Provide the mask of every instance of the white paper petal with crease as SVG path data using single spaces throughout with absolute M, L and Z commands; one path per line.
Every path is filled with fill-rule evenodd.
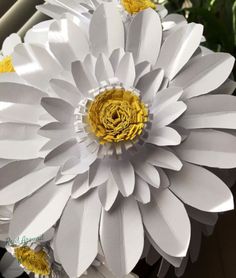
M 93 262 L 98 252 L 98 229 L 100 217 L 101 207 L 96 189 L 87 196 L 78 200 L 70 200 L 67 205 L 62 215 L 58 230 L 56 237 L 56 247 L 59 258 L 65 270 L 70 277 L 77 277 L 82 275 Z
M 102 248 L 105 255 L 106 261 L 109 267 L 116 276 L 122 277 L 130 272 L 134 267 L 136 265 L 142 254 L 144 243 L 144 234 L 142 221 L 138 206 L 136 201 L 131 197 L 129 198 L 125 198 L 121 200 L 119 206 L 110 212 L 102 211 L 102 214 L 100 228 L 100 235 Z
M 236 168 L 236 137 L 228 133 L 223 132 L 215 130 L 207 129 L 201 129 L 199 130 L 193 130 L 185 141 L 180 145 L 175 147 L 175 151 L 180 158 L 185 161 L 205 166 L 220 168 L 225 169 Z
M 191 230 L 190 223 L 188 216 L 183 204 L 179 201 L 169 189 L 164 189 L 157 192 L 156 191 L 152 193 L 152 202 L 146 205 L 140 204 L 141 213 L 142 215 L 144 224 L 149 234 L 153 240 L 163 251 L 169 255 L 177 257 L 182 257 L 186 255 L 189 246 Z
M 188 163 L 184 163 L 183 169 L 179 172 L 169 172 L 168 175 L 170 179 L 171 184 L 170 189 L 185 203 L 193 207 L 203 211 L 212 212 L 221 212 L 233 209 L 234 207 L 233 197 L 231 193 L 226 184 L 211 172 L 199 166 L 193 165 Z
M 124 28 L 121 17 L 117 8 L 113 3 L 107 3 L 105 4 L 101 4 L 95 11 L 91 20 L 89 31 L 90 40 L 91 44 L 91 49 L 94 55 L 96 56 L 101 53 L 107 54 L 107 56 L 111 55 L 112 51 L 118 48 L 124 48 Z
M 181 141 L 181 137 L 177 131 L 172 128 L 168 127 L 164 127 L 160 128 L 152 129 L 152 130 L 146 142 L 154 144 L 158 146 L 164 146 L 179 145 Z
M 135 63 L 137 64 L 141 62 L 146 61 L 153 65 L 156 63 L 160 48 L 162 39 L 162 27 L 160 18 L 158 14 L 153 9 L 149 8 L 137 14 L 132 21 L 129 27 L 127 37 L 126 50 L 133 54 Z
M 14 239 L 23 237 L 28 238 L 35 238 L 41 235 L 54 225 L 60 217 L 63 210 L 69 198 L 71 191 L 71 183 L 66 184 L 58 186 L 53 182 L 55 181 L 51 181 L 40 189 L 33 194 L 33 195 L 18 203 L 14 210 L 12 219 L 10 225 L 9 235 L 11 239 Z
M 131 163 L 127 160 L 117 160 L 116 162 L 115 160 L 111 166 L 111 172 L 116 183 L 122 195 L 126 197 L 132 194 L 134 189 L 135 181 L 134 169 Z
M 150 202 L 151 198 L 150 190 L 148 185 L 142 178 L 137 175 L 135 177 L 135 186 L 134 193 L 133 193 L 137 201 L 141 202 L 141 203 L 145 204 Z
M 196 96 L 205 94 L 217 88 L 227 79 L 231 72 L 234 64 L 234 57 L 229 54 L 225 53 L 214 53 L 201 57 L 197 57 L 192 59 L 181 72 L 173 81 L 171 85 L 183 88 L 184 92 L 182 96 L 184 98 L 191 98 Z
M 106 81 L 113 77 L 114 77 L 114 72 L 111 64 L 109 59 L 103 54 L 99 54 L 96 64 L 95 69 L 95 74 L 98 82 Z
M 48 83 L 51 78 L 58 76 L 62 72 L 62 68 L 55 58 L 44 47 L 37 45 L 24 44 L 20 44 L 15 47 L 13 55 L 13 62 L 16 73 L 28 82 L 33 85 L 42 89 L 46 89 L 48 87 Z
M 148 148 L 147 155 L 147 159 L 146 157 L 147 162 L 155 166 L 169 169 L 173 170 L 178 171 L 182 168 L 182 163 L 180 160 L 174 153 L 167 149 L 149 145 Z
M 160 186 L 160 176 L 156 168 L 150 164 L 146 162 L 139 160 L 141 161 L 133 161 L 132 163 L 134 167 L 135 172 L 144 180 L 149 184 L 157 188 Z
M 109 179 L 103 184 L 99 186 L 98 191 L 99 189 L 99 196 L 101 203 L 103 207 L 106 211 L 109 211 L 113 205 L 117 197 L 119 192 L 118 187 L 112 175 L 110 175 Z
M 164 75 L 164 71 L 160 69 L 156 69 L 156 70 L 149 72 L 141 77 L 138 82 L 136 86 L 136 87 L 140 92 L 142 98 L 145 103 L 149 103 L 152 102 L 159 89 L 163 79 Z
M 135 66 L 133 58 L 132 53 L 126 53 L 121 59 L 120 63 L 119 64 L 115 73 L 115 75 L 119 80 L 121 82 L 126 86 L 128 87 L 132 87 L 134 85 L 135 75 Z
M 84 31 L 78 26 L 70 20 L 66 19 L 61 19 L 60 21 L 56 21 L 50 25 L 49 36 L 49 45 L 51 50 L 55 56 L 62 65 L 66 70 L 70 70 L 71 62 L 78 60 L 83 60 L 89 52 L 89 43 Z
M 185 113 L 181 118 L 177 120 L 176 124 L 183 127 L 188 129 L 211 128 L 236 129 L 236 100 L 235 96 L 227 95 L 206 95 L 199 97 L 190 99 L 186 101 L 187 109 Z
M 160 54 L 157 61 L 156 68 L 160 68 L 164 69 L 166 77 L 172 80 L 175 76 L 188 61 L 191 57 L 199 45 L 202 37 L 203 30 L 203 26 L 199 24 L 192 23 L 183 26 L 171 34 L 164 42 L 161 48 Z

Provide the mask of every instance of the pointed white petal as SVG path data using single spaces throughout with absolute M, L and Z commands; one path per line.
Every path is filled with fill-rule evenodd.
M 211 212 L 220 212 L 230 210 L 234 208 L 233 196 L 228 188 L 224 182 L 220 180 L 217 176 L 205 169 L 199 166 L 193 165 L 188 163 L 184 163 L 182 170 L 178 172 L 173 172 L 169 173 L 171 185 L 170 189 L 185 203 L 200 210 Z
M 115 77 L 117 77 L 121 83 L 122 82 L 125 86 L 129 87 L 131 87 L 134 85 L 135 75 L 135 67 L 133 57 L 131 53 L 126 53 L 122 58 L 119 64 L 115 73 Z
M 143 218 L 144 224 L 149 234 L 155 243 L 166 253 L 171 256 L 182 257 L 186 255 L 189 246 L 191 230 L 190 232 L 190 222 L 186 211 L 183 204 L 167 189 L 162 189 L 164 190 L 153 191 L 151 203 L 144 205 L 140 204 L 141 213 Z
M 207 95 L 187 100 L 186 104 L 188 108 L 184 115 L 179 119 L 177 120 L 176 124 L 183 127 L 188 129 L 211 128 L 236 129 L 236 97 L 229 95 Z
M 179 157 L 185 161 L 205 166 L 220 168 L 225 169 L 236 168 L 236 137 L 230 134 L 214 130 L 205 130 L 201 129 L 199 130 L 193 130 L 185 141 L 180 145 L 175 148 L 175 150 Z
M 63 123 L 68 123 L 72 122 L 74 115 L 74 108 L 67 102 L 63 100 L 58 98 L 45 97 L 41 99 L 41 104 L 46 111 L 57 120 Z
M 109 212 L 104 211 L 103 209 L 102 214 L 100 227 L 100 234 L 101 242 L 102 246 L 108 266 L 117 277 L 122 277 L 130 272 L 134 267 L 136 265 L 142 254 L 144 243 L 144 235 L 142 221 L 137 203 L 132 197 L 122 199 L 117 207 L 113 210 Z
M 59 97 L 70 104 L 74 107 L 76 107 L 78 104 L 82 96 L 81 95 L 76 87 L 70 83 L 66 81 L 58 79 L 53 79 L 50 81 L 50 85 L 53 90 L 54 93 Z
M 150 145 L 148 147 L 146 161 L 147 159 L 147 162 L 158 167 L 166 168 L 169 169 L 173 170 L 178 171 L 181 169 L 182 165 L 182 163 L 178 157 L 172 152 L 166 149 Z
M 40 104 L 41 98 L 47 96 L 45 93 L 40 90 L 28 85 L 16 83 L 8 82 L 0 82 L 0 96 L 1 102 L 8 102 L 20 104 L 28 104 L 35 105 Z
M 27 44 L 19 44 L 14 48 L 13 58 L 14 68 L 17 74 L 27 81 L 28 83 L 33 85 L 42 89 L 46 89 L 48 85 L 49 80 L 53 77 L 59 75 L 62 70 L 61 66 L 53 56 L 42 46 L 34 44 L 31 45 Z
M 148 185 L 142 178 L 137 175 L 135 177 L 135 186 L 134 193 L 135 199 L 139 202 L 146 204 L 150 202 L 151 198 L 150 190 Z
M 127 37 L 127 43 L 126 50 L 133 54 L 135 63 L 137 64 L 141 62 L 146 61 L 153 65 L 156 63 L 160 48 L 162 39 L 162 27 L 160 18 L 158 14 L 152 9 L 146 9 L 135 16 L 129 27 Z
M 163 109 L 159 112 L 155 112 L 154 115 L 153 125 L 160 128 L 170 124 L 178 118 L 186 111 L 187 107 L 185 103 L 181 101 L 179 101 L 169 105 L 165 108 Z
M 160 54 L 156 64 L 156 68 L 160 68 L 164 69 L 166 77 L 172 80 L 175 76 L 189 60 L 199 45 L 202 37 L 203 25 L 192 23 L 181 27 L 170 35 L 164 42 L 161 48 Z
M 191 98 L 196 96 L 205 94 L 219 87 L 227 78 L 230 74 L 232 70 L 234 63 L 234 57 L 229 54 L 225 53 L 214 53 L 201 57 L 197 57 L 193 59 L 189 62 L 181 73 L 173 80 L 172 85 L 183 88 L 184 92 L 182 98 Z
M 110 167 L 109 162 L 103 160 L 97 159 L 91 166 L 90 164 L 89 173 L 89 186 L 93 188 L 94 187 L 96 187 L 102 184 L 108 180 L 109 175 L 110 171 Z
M 171 104 L 176 103 L 181 96 L 183 92 L 182 88 L 174 87 L 170 87 L 166 89 L 164 89 L 162 90 L 157 93 L 153 101 L 151 106 L 151 110 L 152 112 L 157 114 L 158 113 L 162 110 L 169 106 Z
M 78 143 L 75 139 L 70 139 L 72 140 L 67 141 L 51 151 L 45 158 L 44 162 L 49 166 L 60 166 L 64 165 L 65 162 L 72 157 L 76 156 L 79 152 Z
M 114 72 L 116 71 L 119 64 L 122 58 L 125 54 L 124 49 L 122 48 L 118 48 L 120 49 L 115 49 L 112 53 L 110 57 L 110 61 L 112 65 Z
M 144 102 L 146 102 L 151 103 L 153 100 L 162 82 L 164 75 L 164 71 L 159 69 L 156 69 L 156 70 L 149 72 L 141 77 L 138 82 L 136 86 L 137 89 L 141 92 L 141 96 Z
M 95 74 L 98 82 L 106 81 L 113 77 L 114 77 L 114 72 L 111 64 L 109 60 L 104 54 L 100 54 L 98 57 L 95 68 Z
M 55 185 L 53 180 L 46 185 L 31 196 L 26 199 L 22 201 L 15 207 L 12 220 L 11 221 L 9 235 L 11 239 L 16 239 L 17 237 L 34 238 L 41 235 L 54 225 L 60 217 L 65 205 L 69 198 L 71 191 L 71 183 L 66 184 L 59 186 Z
M 111 166 L 111 171 L 115 181 L 117 185 L 123 196 L 127 197 L 127 196 L 131 195 L 134 189 L 135 182 L 135 178 L 134 171 L 132 164 L 127 160 L 116 160 Z
M 77 61 L 72 63 L 72 71 L 73 77 L 75 81 L 77 87 L 84 96 L 88 96 L 88 93 L 89 91 L 98 87 L 98 84 L 94 77 L 94 74 L 89 72 L 85 67 L 80 61 Z
M 72 198 L 76 199 L 78 198 L 89 191 L 90 187 L 89 186 L 89 175 L 88 170 L 87 172 L 79 174 L 75 179 L 73 184 L 72 191 L 72 195 L 71 193 Z
M 157 188 L 160 186 L 160 176 L 156 168 L 150 164 L 146 162 L 141 160 L 142 161 L 136 161 L 132 162 L 133 165 L 136 173 L 144 180 L 149 184 Z
M 94 55 L 96 56 L 101 53 L 103 53 L 108 56 L 112 53 L 112 51 L 118 48 L 124 48 L 124 28 L 120 14 L 116 6 L 112 3 L 104 3 L 99 6 L 95 11 L 91 20 L 89 32 L 90 39 L 91 45 L 91 49 Z
M 146 142 L 154 144 L 158 146 L 166 146 L 175 145 L 179 145 L 181 141 L 181 137 L 177 131 L 172 128 L 168 127 L 161 127 L 163 128 L 158 128 L 152 129 L 152 130 Z
M 70 200 L 66 206 L 61 219 L 56 237 L 56 249 L 60 260 L 65 270 L 70 277 L 76 277 L 81 276 L 92 263 L 96 256 L 98 251 L 98 230 L 101 208 L 97 193 L 95 190 L 88 195 L 78 200 Z
M 145 61 L 143 62 L 142 62 L 136 65 L 135 68 L 136 73 L 135 84 L 137 84 L 140 78 L 144 75 L 151 71 L 151 64 L 149 62 Z
M 109 179 L 103 184 L 99 186 L 98 191 L 99 189 L 99 196 L 101 203 L 103 207 L 106 211 L 109 211 L 113 205 L 118 195 L 119 189 L 118 191 L 118 187 L 112 175 L 110 175 Z
M 70 20 L 66 19 L 62 19 L 59 21 L 54 21 L 50 26 L 49 35 L 49 45 L 51 50 L 55 56 L 65 69 L 70 70 L 72 62 L 76 60 L 83 60 L 89 52 L 89 46 L 88 39 L 86 36 L 84 31 L 78 26 Z
M 55 177 L 58 170 L 58 168 L 54 167 L 44 167 L 40 166 L 30 172 L 23 174 L 17 178 L 13 177 L 13 173 L 11 170 L 15 168 L 15 171 L 20 171 L 20 167 L 21 169 L 25 163 L 22 161 L 20 162 L 14 162 L 0 169 L 0 177 L 2 177 L 1 181 L 0 196 L 0 201 L 1 205 L 13 204 L 17 202 L 30 195 L 41 187 Z M 13 167 L 19 165 L 19 168 Z M 31 165 L 32 163 L 35 161 L 31 161 Z

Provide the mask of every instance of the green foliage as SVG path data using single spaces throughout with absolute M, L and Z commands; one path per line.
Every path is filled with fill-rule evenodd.
M 198 22 L 204 25 L 204 35 L 206 38 L 205 46 L 215 51 L 228 52 L 235 56 L 236 56 L 236 0 L 179 0 L 169 0 L 167 1 L 162 1 L 170 12 L 176 12 L 188 16 L 188 21 Z

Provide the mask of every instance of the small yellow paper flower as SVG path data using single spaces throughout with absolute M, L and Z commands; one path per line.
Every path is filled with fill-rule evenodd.
M 156 4 L 151 1 L 152 0 L 121 0 L 121 2 L 125 10 L 130 14 L 135 14 L 139 12 L 148 8 L 151 8 L 156 9 Z

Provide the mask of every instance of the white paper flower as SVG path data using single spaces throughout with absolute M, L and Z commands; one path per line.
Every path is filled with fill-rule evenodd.
M 123 17 L 124 21 L 129 20 L 129 18 L 141 11 L 148 8 L 153 8 L 158 12 L 161 17 L 165 17 L 167 14 L 167 10 L 161 5 L 156 4 L 151 0 L 85 0 L 75 0 L 71 1 L 59 0 L 45 0 L 45 4 L 37 6 L 37 9 L 43 13 L 55 19 L 59 19 L 67 14 L 73 15 L 81 21 L 89 23 L 90 18 L 91 19 L 92 15 L 98 6 L 103 3 L 112 2 L 117 6 L 121 13 Z
M 130 273 L 142 255 L 144 242 L 144 233 L 154 248 L 168 261 L 177 267 L 187 253 L 190 239 L 190 224 L 189 217 L 201 219 L 202 214 L 222 212 L 233 208 L 233 198 L 227 186 L 217 177 L 202 166 L 221 168 L 236 168 L 236 138 L 228 131 L 236 128 L 236 100 L 232 95 L 208 94 L 216 89 L 229 77 L 235 59 L 226 53 L 214 53 L 202 56 L 195 53 L 201 41 L 203 29 L 201 25 L 192 23 L 180 26 L 163 39 L 161 20 L 155 11 L 148 9 L 136 15 L 125 34 L 121 16 L 114 4 L 108 3 L 99 6 L 94 12 L 89 28 L 89 34 L 68 19 L 63 19 L 52 24 L 48 33 L 50 51 L 38 45 L 21 44 L 16 47 L 13 56 L 15 71 L 32 86 L 0 82 L 1 101 L 13 103 L 11 113 L 0 112 L 3 130 L 0 139 L 0 157 L 2 158 L 0 204 L 5 205 L 19 202 L 15 208 L 10 227 L 10 235 L 13 239 L 19 236 L 35 237 L 43 233 L 59 220 L 55 241 L 58 255 L 63 266 L 70 277 L 81 276 L 97 256 L 99 239 L 109 268 L 118 277 Z M 61 78 L 63 72 L 64 79 L 51 79 L 53 75 Z M 47 117 L 43 114 L 44 109 L 48 112 Z

